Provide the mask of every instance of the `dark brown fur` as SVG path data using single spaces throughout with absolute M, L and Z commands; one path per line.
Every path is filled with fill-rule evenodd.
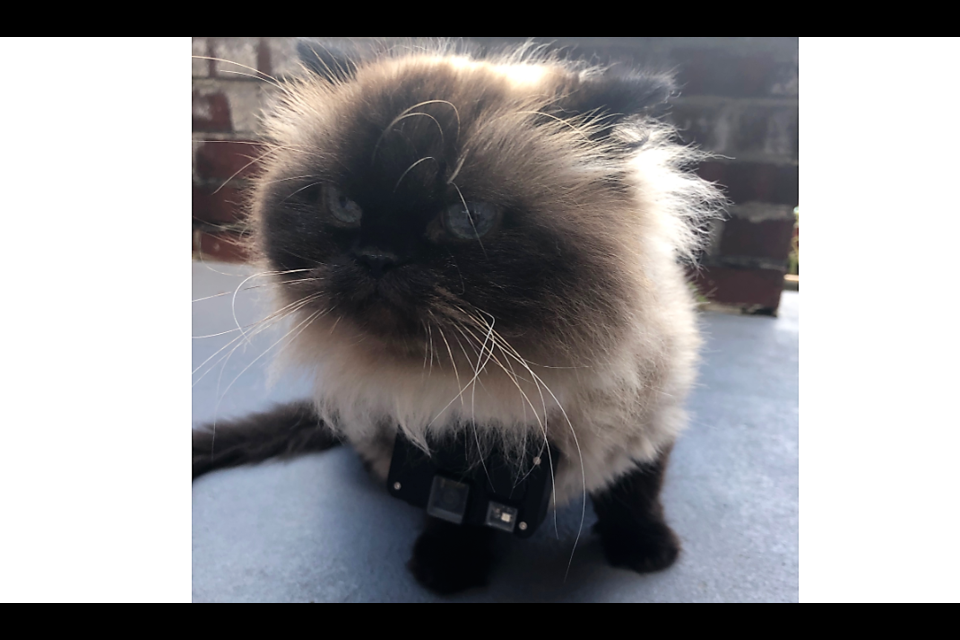
M 659 498 L 669 454 L 667 450 L 654 463 L 639 465 L 635 471 L 623 477 L 606 491 L 591 495 L 598 520 L 593 530 L 599 534 L 606 557 L 613 566 L 628 568 L 642 573 L 662 570 L 674 563 L 680 551 L 679 539 L 665 522 L 663 508 Z
M 474 587 L 481 587 L 487 584 L 490 571 L 495 561 L 493 546 L 497 532 L 491 528 L 467 525 L 455 525 L 442 520 L 427 518 L 425 529 L 418 538 L 407 566 L 419 582 L 436 593 L 450 594 Z
M 260 462 L 273 458 L 287 458 L 306 453 L 323 451 L 341 444 L 336 435 L 319 420 L 311 403 L 305 402 L 296 402 L 277 406 L 270 411 L 254 414 L 237 420 L 226 420 L 204 425 L 193 430 L 193 457 L 192 466 L 194 479 L 208 472 L 218 469 Z

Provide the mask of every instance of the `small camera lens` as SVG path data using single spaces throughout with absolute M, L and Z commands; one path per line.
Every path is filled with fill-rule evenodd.
M 463 521 L 470 489 L 469 485 L 436 475 L 433 481 L 427 508 L 428 515 L 459 524 Z
M 449 508 L 455 508 L 459 503 L 459 492 L 454 489 L 447 489 L 442 494 L 441 501 L 443 506 Z

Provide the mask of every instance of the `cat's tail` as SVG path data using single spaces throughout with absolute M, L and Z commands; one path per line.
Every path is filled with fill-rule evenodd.
M 317 415 L 312 404 L 308 402 L 295 402 L 276 406 L 270 411 L 254 414 L 241 419 L 218 421 L 215 426 L 210 424 L 195 428 L 193 432 L 193 479 L 217 469 L 259 462 L 275 457 L 286 458 L 306 453 L 323 451 L 341 444 L 339 438 Z

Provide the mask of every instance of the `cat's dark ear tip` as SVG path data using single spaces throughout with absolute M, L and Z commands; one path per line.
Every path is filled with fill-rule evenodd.
M 332 82 L 337 82 L 345 80 L 352 76 L 356 69 L 357 63 L 361 57 L 359 49 L 353 44 L 348 41 L 334 41 L 316 38 L 299 37 L 296 44 L 297 52 L 300 61 L 306 68 L 319 76 Z
M 637 115 L 645 113 L 655 113 L 665 108 L 671 100 L 679 95 L 677 83 L 674 74 L 666 72 L 636 70 L 627 68 L 614 68 L 594 79 L 595 87 L 599 94 L 618 107 L 621 113 L 628 115 Z

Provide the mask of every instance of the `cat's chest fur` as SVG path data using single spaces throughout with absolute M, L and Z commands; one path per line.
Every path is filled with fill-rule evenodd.
M 431 437 L 464 429 L 480 442 L 520 451 L 525 443 L 548 439 L 563 455 L 555 475 L 556 507 L 608 486 L 639 463 L 650 462 L 675 439 L 687 421 L 681 404 L 694 378 L 700 337 L 682 278 L 677 274 L 677 287 L 662 287 L 659 298 L 671 293 L 678 298 L 673 306 L 651 307 L 618 350 L 609 353 L 604 361 L 581 367 L 552 368 L 525 361 L 521 356 L 490 345 L 455 358 L 442 342 L 450 338 L 437 336 L 435 345 L 425 342 L 423 361 L 412 364 L 409 359 L 396 360 L 383 354 L 376 343 L 358 342 L 350 332 L 317 328 L 326 338 L 316 342 L 307 330 L 287 350 L 288 357 L 315 376 L 314 402 L 323 421 L 335 428 L 356 450 L 380 479 L 386 480 L 397 430 L 426 448 Z

